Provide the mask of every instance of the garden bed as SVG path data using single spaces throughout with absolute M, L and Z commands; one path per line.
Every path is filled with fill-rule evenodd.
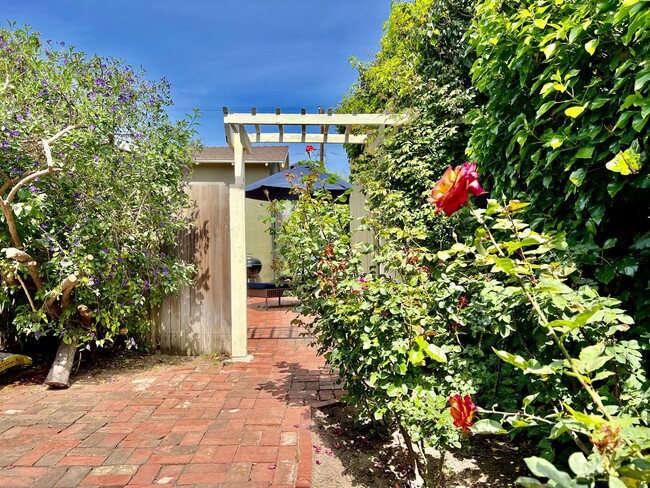
M 400 445 L 391 437 L 383 436 L 357 421 L 353 407 L 339 405 L 313 410 L 312 442 L 313 446 L 312 483 L 313 488 L 350 488 L 354 487 L 391 488 L 408 486 L 411 475 L 404 447 Z M 519 446 L 501 438 L 487 438 L 482 436 L 470 438 L 461 450 L 451 450 L 446 453 L 444 468 L 447 488 L 495 488 L 516 486 L 514 480 L 525 473 L 524 457 L 531 455 L 531 449 L 528 445 Z M 439 459 L 439 454 L 432 451 L 431 465 L 435 466 Z

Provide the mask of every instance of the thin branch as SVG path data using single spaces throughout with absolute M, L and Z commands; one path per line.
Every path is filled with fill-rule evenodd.
M 22 247 L 22 241 L 20 238 L 13 213 L 9 204 L 7 204 L 0 196 L 0 208 L 5 216 L 9 231 L 11 239 L 14 245 L 18 247 Z
M 64 135 L 69 132 L 76 129 L 82 128 L 85 126 L 75 124 L 74 125 L 70 125 L 63 129 L 47 140 L 43 140 L 43 142 L 47 144 L 51 144 Z
M 40 177 L 54 172 L 61 171 L 61 168 L 57 168 L 48 164 L 48 168 L 46 169 L 37 171 L 27 176 L 18 182 L 12 189 L 4 203 L 8 205 L 11 204 L 16 195 L 20 189 L 28 183 Z
M 18 273 L 17 275 L 16 273 L 16 277 L 21 285 L 26 295 L 31 307 L 32 311 L 33 312 L 37 312 L 37 310 L 29 292 L 24 282 Z

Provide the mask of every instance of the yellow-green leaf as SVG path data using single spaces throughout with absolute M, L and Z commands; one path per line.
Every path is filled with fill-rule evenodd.
M 640 154 L 635 151 L 632 146 L 624 151 L 620 151 L 613 159 L 606 163 L 606 168 L 611 171 L 619 173 L 623 175 L 637 174 L 641 168 Z
M 556 47 L 556 43 L 552 43 L 543 49 L 543 53 L 544 53 L 547 59 L 554 53 Z
M 546 26 L 547 22 L 545 19 L 535 19 L 534 22 L 535 26 L 536 26 L 541 29 L 542 29 Z
M 585 109 L 588 105 L 586 104 L 582 106 L 576 106 L 567 108 L 565 111 L 565 115 L 574 118 L 578 117 Z
M 550 146 L 554 149 L 558 148 L 558 147 L 562 146 L 564 140 L 557 137 L 553 137 L 550 142 Z
M 585 49 L 590 55 L 594 54 L 599 42 L 597 38 L 590 41 L 585 44 Z

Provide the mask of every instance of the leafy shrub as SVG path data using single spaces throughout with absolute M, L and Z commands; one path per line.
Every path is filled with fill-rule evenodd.
M 505 194 L 530 202 L 535 213 L 530 216 L 536 228 L 559 229 L 566 231 L 573 257 L 588 275 L 600 281 L 603 292 L 621 297 L 639 321 L 648 316 L 650 303 L 647 299 L 649 231 L 647 206 L 650 178 L 647 165 L 649 108 L 647 96 L 650 85 L 650 14 L 647 1 L 571 2 L 545 0 L 535 3 L 478 1 L 477 14 L 468 37 L 476 56 L 472 72 L 474 86 L 487 98 L 485 105 L 470 115 L 475 122 L 470 145 L 472 158 L 480 162 L 486 183 L 495 196 Z
M 188 121 L 170 123 L 164 108 L 170 104 L 168 83 L 145 80 L 144 75 L 112 58 L 89 57 L 67 46 L 44 42 L 32 31 L 1 29 L 0 34 L 0 119 L 3 125 L 0 134 L 0 246 L 4 250 L 0 260 L 0 300 L 10 310 L 19 333 L 38 338 L 47 334 L 101 345 L 119 333 L 139 337 L 149 329 L 149 308 L 190 278 L 192 269 L 166 251 L 174 244 L 178 230 L 189 226 L 183 214 L 189 203 L 183 189 L 189 172 L 194 133 Z

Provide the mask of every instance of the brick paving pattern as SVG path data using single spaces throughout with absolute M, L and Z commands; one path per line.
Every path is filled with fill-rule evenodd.
M 216 364 L 211 358 L 195 358 L 180 366 L 164 365 L 148 371 L 130 371 L 106 378 L 101 382 L 73 378 L 73 385 L 68 390 L 49 390 L 43 385 L 13 384 L 0 389 L 0 487 L 62 487 L 118 486 L 141 487 L 155 486 L 212 487 L 309 487 L 311 475 L 311 406 L 338 398 L 342 393 L 331 373 L 309 345 L 312 339 L 300 335 L 305 331 L 289 324 L 294 315 L 286 307 L 263 309 L 263 299 L 249 299 L 249 348 L 255 359 L 249 363 Z

